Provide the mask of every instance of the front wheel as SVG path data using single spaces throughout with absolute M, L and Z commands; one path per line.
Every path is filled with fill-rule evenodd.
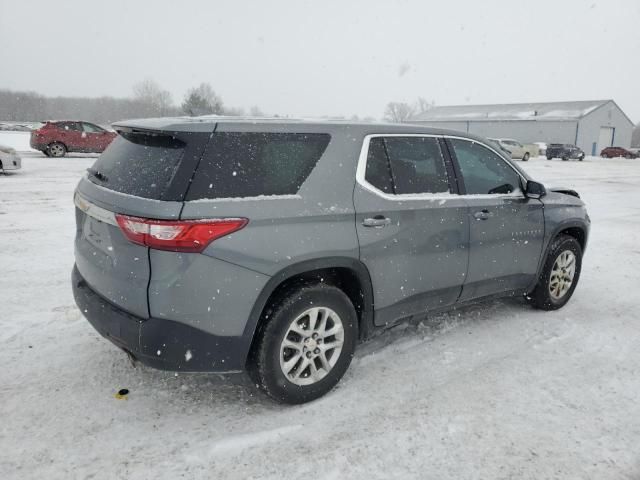
M 545 310 L 554 310 L 563 307 L 571 297 L 579 280 L 581 270 L 582 254 L 582 249 L 578 241 L 573 237 L 566 235 L 560 235 L 553 242 L 549 249 L 549 253 L 544 265 L 542 273 L 536 286 L 530 296 L 531 303 L 537 308 Z
M 262 332 L 259 332 L 249 368 L 251 376 L 260 388 L 277 401 L 290 404 L 300 404 L 319 398 L 331 390 L 340 380 L 349 366 L 355 349 L 358 328 L 355 308 L 345 293 L 336 287 L 322 284 L 301 287 L 291 291 L 281 300 L 268 309 L 265 316 L 267 323 Z
M 546 155 L 547 160 L 552 160 L 553 157 L 549 155 Z

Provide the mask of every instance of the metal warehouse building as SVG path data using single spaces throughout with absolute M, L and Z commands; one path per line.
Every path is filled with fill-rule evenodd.
M 575 144 L 589 155 L 598 155 L 604 147 L 611 146 L 630 147 L 634 124 L 613 100 L 601 100 L 597 101 L 586 101 L 458 106 L 444 106 L 436 107 L 409 120 L 408 122 L 463 131 L 494 138 L 511 138 L 524 143 L 542 142 Z

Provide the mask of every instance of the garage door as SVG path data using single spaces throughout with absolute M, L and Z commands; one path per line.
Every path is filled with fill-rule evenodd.
M 613 146 L 614 131 L 614 127 L 601 127 L 600 129 L 598 145 L 598 151 L 600 151 L 606 147 Z

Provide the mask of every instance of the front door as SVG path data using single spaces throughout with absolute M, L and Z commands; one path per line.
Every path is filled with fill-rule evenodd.
M 447 140 L 454 160 L 458 168 L 465 200 L 468 206 L 469 232 L 469 267 L 461 298 L 465 300 L 527 287 L 535 278 L 542 249 L 544 234 L 544 222 L 543 205 L 540 200 L 525 198 L 523 191 L 524 180 L 514 167 L 494 151 L 483 144 L 468 139 L 452 138 Z
M 419 135 L 374 135 L 366 137 L 358 167 L 357 180 L 354 192 L 354 203 L 356 211 L 356 226 L 360 247 L 360 258 L 369 270 L 374 290 L 375 324 L 382 325 L 423 312 L 427 309 L 450 305 L 458 299 L 467 269 L 468 253 L 468 227 L 467 204 L 456 193 L 456 186 L 449 181 L 453 176 L 452 166 L 443 154 L 442 140 L 435 136 Z
M 105 130 L 90 123 L 84 122 L 82 123 L 83 133 L 83 151 L 88 152 L 102 152 L 106 147 L 106 140 L 108 136 Z

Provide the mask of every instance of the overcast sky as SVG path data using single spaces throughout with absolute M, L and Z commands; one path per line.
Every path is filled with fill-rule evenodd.
M 38 91 L 46 95 L 130 96 L 133 84 L 147 77 L 158 81 L 179 103 L 188 88 L 204 81 L 211 83 L 227 105 L 246 108 L 256 104 L 266 113 L 298 116 L 353 115 L 381 117 L 387 101 L 412 101 L 419 96 L 435 101 L 437 105 L 575 100 L 613 98 L 635 123 L 640 121 L 640 0 L 420 1 L 178 1 L 0 0 L 0 88 Z

